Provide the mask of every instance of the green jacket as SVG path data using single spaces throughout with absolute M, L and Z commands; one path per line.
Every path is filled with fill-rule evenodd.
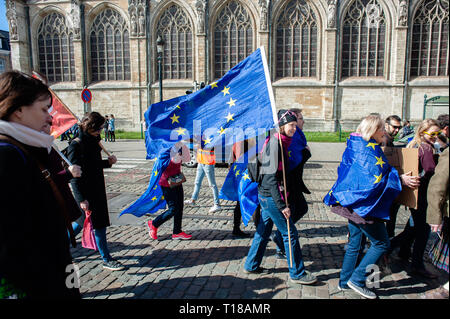
M 440 225 L 444 216 L 449 216 L 449 148 L 446 148 L 443 153 L 439 156 L 439 161 L 435 169 L 435 173 L 432 177 L 430 181 L 427 193 L 428 208 L 427 209 L 427 223 L 434 225 Z

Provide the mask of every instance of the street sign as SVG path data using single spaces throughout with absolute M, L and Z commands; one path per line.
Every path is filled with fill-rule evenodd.
M 92 99 L 92 94 L 90 90 L 86 88 L 82 90 L 81 97 L 84 103 L 90 103 Z

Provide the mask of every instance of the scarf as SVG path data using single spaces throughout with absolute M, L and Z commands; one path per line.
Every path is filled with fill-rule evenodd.
M 9 136 L 24 144 L 35 147 L 42 148 L 46 148 L 49 154 L 53 144 L 54 137 L 45 133 L 37 131 L 28 127 L 15 122 L 11 122 L 0 120 L 0 134 L 8 135 Z

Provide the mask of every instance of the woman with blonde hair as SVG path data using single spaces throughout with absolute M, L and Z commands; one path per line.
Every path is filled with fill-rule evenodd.
M 412 257 L 411 266 L 411 273 L 427 278 L 436 278 L 436 276 L 425 269 L 423 257 L 430 232 L 430 227 L 426 222 L 426 215 L 428 203 L 427 200 L 427 191 L 430 180 L 434 173 L 437 162 L 435 158 L 434 142 L 440 132 L 440 128 L 438 122 L 432 119 L 425 119 L 419 126 L 413 139 L 407 146 L 409 148 L 418 148 L 420 185 L 418 192 L 418 209 L 410 209 L 411 213 L 411 217 L 405 227 L 404 231 L 391 240 L 391 253 L 395 248 L 401 246 L 398 255 L 406 263 L 410 257 Z
M 389 219 L 389 210 L 392 203 L 404 185 L 412 188 L 417 187 L 418 178 L 404 174 L 400 176 L 395 168 L 389 165 L 380 144 L 384 141 L 385 131 L 384 122 L 379 115 L 371 114 L 363 119 L 355 132 L 351 134 L 347 142 L 347 146 L 338 169 L 338 179 L 323 200 L 325 204 L 331 206 L 331 211 L 343 217 L 348 219 L 349 240 L 347 249 L 344 258 L 338 286 L 339 290 L 351 289 L 367 299 L 374 299 L 378 296 L 366 287 L 367 274 L 371 272 L 371 268 L 389 248 L 389 239 L 384 222 Z M 358 260 L 365 236 L 371 241 L 371 246 L 358 264 Z

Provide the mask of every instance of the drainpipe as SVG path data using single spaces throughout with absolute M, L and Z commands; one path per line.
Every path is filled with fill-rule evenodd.
M 403 94 L 402 107 L 402 118 L 405 119 L 409 119 L 409 114 L 407 114 L 407 98 L 408 88 L 409 74 L 408 70 L 409 62 L 410 38 L 412 25 L 411 21 L 412 20 L 408 18 L 411 17 L 411 7 L 410 2 L 412 1 L 408 1 L 408 17 L 406 41 L 405 63 L 404 74 Z
M 81 31 L 80 29 L 81 37 L 81 41 L 83 68 L 82 67 L 83 76 L 82 85 L 83 89 L 88 87 L 87 86 L 88 82 L 87 75 L 87 67 L 86 46 L 86 37 L 85 16 L 85 7 L 81 2 L 80 7 L 80 15 Z M 89 110 L 89 103 L 84 103 L 83 101 L 84 105 L 84 113 L 88 112 Z
M 28 27 L 28 38 L 29 54 L 30 72 L 30 74 L 34 67 L 33 62 L 32 42 L 31 37 L 31 28 L 29 11 L 29 7 L 27 4 L 25 7 L 26 20 Z
M 151 57 L 151 39 L 152 39 L 151 35 L 150 26 L 151 22 L 150 13 L 150 4 L 149 6 L 150 1 L 146 1 L 146 54 L 147 60 L 146 58 L 147 78 L 147 109 L 152 103 L 151 89 L 152 75 L 152 70 L 150 61 Z M 142 123 L 141 125 L 141 131 L 142 129 Z
M 205 77 L 204 81 L 207 86 L 210 80 L 209 67 L 210 60 L 209 62 L 209 27 L 208 29 L 209 23 L 209 2 L 210 1 L 206 0 L 205 25 Z
M 336 133 L 340 128 L 340 109 L 337 102 L 338 96 L 338 92 L 340 73 L 339 63 L 340 59 L 340 18 L 339 20 L 340 14 L 339 10 L 340 8 L 340 1 L 338 0 L 336 4 L 336 38 L 335 61 L 335 81 L 334 86 L 333 109 L 333 116 L 335 121 L 335 125 L 334 130 Z
M 269 30 L 268 47 L 268 62 L 269 72 L 272 72 L 272 57 L 271 59 L 272 51 L 272 44 L 271 46 L 272 40 L 272 0 L 269 0 L 268 11 L 268 26 Z M 273 76 L 272 79 L 274 79 Z

